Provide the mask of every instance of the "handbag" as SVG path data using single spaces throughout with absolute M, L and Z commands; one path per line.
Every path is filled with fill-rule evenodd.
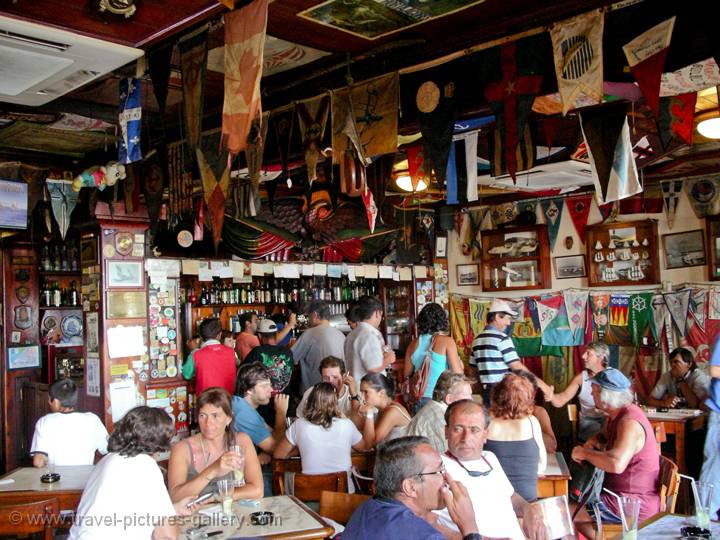
M 406 379 L 403 384 L 402 394 L 404 399 L 407 404 L 413 404 L 422 399 L 427 388 L 429 382 L 431 355 L 435 339 L 434 334 L 422 363 L 419 368 L 414 371 L 411 376 Z

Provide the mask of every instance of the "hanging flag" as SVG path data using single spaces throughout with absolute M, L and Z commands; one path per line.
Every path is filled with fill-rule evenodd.
M 490 301 L 473 298 L 469 299 L 470 330 L 469 334 L 471 337 L 470 342 L 485 328 L 487 311 L 489 309 Z
M 372 191 L 366 187 L 362 194 L 362 199 L 366 209 L 367 218 L 368 222 L 368 227 L 371 233 L 374 233 L 375 229 L 375 224 L 378 213 L 378 210 L 374 200 Z
M 46 181 L 51 204 L 52 211 L 59 228 L 63 241 L 70 223 L 70 217 L 78 199 L 79 193 L 73 190 L 71 180 L 48 179 Z
M 516 148 L 514 158 L 516 171 L 521 171 L 530 169 L 535 166 L 536 151 L 536 147 L 531 134 L 530 126 L 526 124 L 522 133 L 522 137 Z M 509 174 L 505 153 L 500 131 L 496 129 L 488 140 L 489 144 L 489 153 L 491 161 L 491 177 L 497 177 Z
M 229 166 L 224 169 L 220 178 L 217 178 L 210 163 L 206 160 L 205 155 L 201 148 L 197 148 L 196 151 L 198 166 L 203 185 L 203 191 L 204 197 L 210 216 L 210 222 L 212 229 L 214 247 L 217 252 L 222 235 L 222 231 L 225 211 L 225 205 L 228 193 L 230 180 L 230 168 Z
M 120 129 L 119 150 L 119 157 L 118 161 L 122 164 L 128 164 L 142 159 L 140 141 L 142 111 L 141 90 L 141 84 L 140 79 L 134 78 L 124 78 L 119 81 L 120 97 L 119 125 Z
M 513 329 L 512 340 L 517 353 L 521 357 L 537 356 L 541 353 L 542 345 L 542 331 L 539 322 L 537 310 L 537 301 L 533 298 L 526 298 L 524 302 L 523 311 L 524 317 L 522 321 L 515 321 Z
M 563 292 L 564 300 L 568 318 L 568 322 L 574 337 L 581 339 L 585 333 L 586 321 L 587 307 L 589 295 L 589 291 L 571 289 Z
M 703 330 L 705 329 L 705 324 L 707 313 L 707 306 L 708 292 L 706 289 L 698 288 L 692 288 L 691 291 L 689 306 L 689 315 L 688 324 L 691 317 L 699 327 Z
M 628 326 L 629 306 L 629 302 L 630 296 L 627 294 L 612 294 L 610 300 L 610 325 L 615 326 Z
M 638 178 L 637 169 L 631 151 L 630 133 L 627 118 L 627 104 L 620 102 L 581 112 L 581 128 L 589 156 L 598 205 L 628 197 L 642 191 Z
M 697 92 L 693 92 L 674 96 L 660 98 L 659 106 L 658 129 L 663 147 L 667 150 L 675 137 L 688 145 L 692 145 L 693 125 L 697 96 Z
M 686 320 L 690 297 L 690 289 L 685 289 L 680 291 L 668 293 L 663 293 L 663 296 L 672 321 L 678 333 L 684 338 L 686 335 Z
M 693 178 L 687 179 L 683 182 L 686 193 L 696 216 L 700 218 L 716 215 L 720 213 L 720 175 Z
M 566 200 L 566 207 L 570 213 L 572 220 L 581 242 L 585 243 L 585 231 L 587 224 L 592 198 L 592 194 L 588 194 L 574 197 L 571 197 Z
M 720 84 L 720 68 L 713 57 L 689 65 L 672 72 L 664 72 L 661 79 L 660 97 L 677 96 L 682 94 L 695 93 L 711 87 Z
M 664 329 L 667 312 L 667 306 L 663 294 L 655 294 L 652 298 L 651 306 L 652 312 L 652 326 L 651 328 L 654 338 L 658 344 L 662 344 L 662 338 L 664 335 Z
M 296 106 L 305 154 L 305 159 L 308 178 L 308 183 L 311 185 L 317 177 L 317 164 L 322 153 L 322 142 L 329 114 L 330 106 L 329 96 L 325 95 L 305 101 L 297 102 Z
M 648 159 L 652 158 L 655 154 L 655 151 L 646 135 L 643 135 L 632 147 L 633 157 L 637 165 L 641 166 L 646 163 Z
M 661 182 L 661 186 L 663 197 L 664 208 L 668 225 L 668 229 L 672 230 L 675 216 L 679 202 L 683 184 L 682 180 L 665 180 Z
M 465 149 L 465 165 L 467 173 L 467 184 L 466 195 L 468 202 L 473 202 L 478 200 L 477 179 L 478 174 L 477 158 L 478 131 L 467 133 L 462 136 L 464 141 Z
M 601 10 L 596 10 L 562 21 L 550 27 L 550 35 L 552 39 L 558 88 L 563 104 L 563 116 L 569 111 L 579 106 L 586 106 L 589 100 L 596 104 L 602 102 L 603 94 L 603 66 L 602 43 L 604 20 L 604 15 Z
M 629 308 L 630 309 L 628 323 L 633 344 L 637 347 L 643 345 L 642 338 L 651 319 L 652 313 L 651 305 L 653 293 L 637 293 L 630 295 Z
M 618 214 L 622 214 L 659 213 L 663 213 L 663 204 L 662 191 L 659 185 L 654 184 L 644 186 L 643 192 L 634 196 L 627 198 L 615 203 L 618 204 Z
M 540 200 L 540 204 L 547 223 L 550 246 L 550 251 L 553 252 L 559 230 L 561 219 L 564 201 L 562 198 L 556 198 L 554 199 L 544 199 Z
M 535 96 L 538 92 L 543 79 L 541 66 L 532 60 L 537 60 L 541 48 L 538 36 L 527 38 L 503 44 L 488 51 L 488 63 L 501 69 L 500 79 L 486 84 L 484 95 L 496 117 L 496 128 L 499 134 L 501 151 L 507 171 L 515 182 L 518 167 L 516 152 L 521 141 L 521 137 L 525 138 L 527 121 Z M 492 76 L 486 79 L 492 81 Z M 496 169 L 501 168 L 494 165 Z
M 458 351 L 458 355 L 466 361 L 470 358 L 470 347 L 475 334 L 471 332 L 469 299 L 451 295 L 448 309 L 450 322 L 451 334 L 456 343 Z
M 664 66 L 675 22 L 675 16 L 651 28 L 622 47 L 628 61 L 631 71 L 635 77 L 642 92 L 648 107 L 658 116 L 659 111 L 658 107 L 659 103 L 660 84 Z
M 592 313 L 593 340 L 604 340 L 606 334 L 608 329 L 609 317 L 609 307 L 610 295 L 606 293 L 591 292 L 590 295 L 590 305 Z
M 253 121 L 251 125 L 245 150 L 248 172 L 253 190 L 258 191 L 257 196 L 259 200 L 259 187 L 262 165 L 262 161 L 265 144 L 267 137 L 269 118 L 269 113 L 265 113 L 256 117 Z
M 167 98 L 169 81 L 171 70 L 171 59 L 175 43 L 172 41 L 168 41 L 163 44 L 151 52 L 147 53 L 149 73 L 152 81 L 154 95 L 158 104 L 159 114 L 161 122 L 164 122 L 164 116 Z
M 609 203 L 603 204 L 598 204 L 598 209 L 601 215 L 603 223 L 604 222 L 615 219 L 619 213 L 618 205 L 618 201 L 614 201 Z
M 493 223 L 496 227 L 513 221 L 517 218 L 519 211 L 517 202 L 509 202 L 493 206 L 492 206 L 490 211 Z
M 708 314 L 707 318 L 711 320 L 720 320 L 720 289 L 713 288 L 709 290 L 708 301 Z
M 270 122 L 272 126 L 274 135 L 280 158 L 282 169 L 282 177 L 287 179 L 288 171 L 289 157 L 295 117 L 295 103 L 272 111 L 270 117 Z
M 559 294 L 548 297 L 542 297 L 537 303 L 538 313 L 542 330 L 542 344 L 545 346 L 565 346 L 580 345 L 582 341 L 577 342 L 570 327 L 564 301 L 563 295 Z M 582 340 L 582 334 L 578 332 L 578 337 Z
M 204 27 L 181 39 L 178 45 L 180 53 L 180 63 L 182 76 L 183 112 L 185 129 L 191 153 L 198 146 L 200 139 L 203 109 L 208 47 L 208 29 Z
M 406 152 L 408 159 L 408 172 L 412 180 L 413 189 L 416 189 L 419 182 L 421 179 L 428 186 L 430 182 L 425 160 L 425 150 L 423 144 L 417 144 L 407 148 Z
M 224 15 L 225 33 L 224 62 L 225 72 L 222 130 L 223 140 L 231 155 L 235 155 L 245 148 L 252 121 L 261 113 L 260 81 L 262 76 L 263 58 L 268 8 L 268 0 L 253 0 L 250 4 Z
M 458 204 L 458 174 L 456 160 L 455 144 L 451 143 L 447 162 L 446 179 L 446 204 Z
M 455 93 L 456 85 L 454 72 L 450 66 L 428 71 L 428 78 L 418 86 L 415 100 L 421 131 L 423 136 L 425 157 L 431 166 L 439 186 L 444 186 L 455 121 L 456 108 Z

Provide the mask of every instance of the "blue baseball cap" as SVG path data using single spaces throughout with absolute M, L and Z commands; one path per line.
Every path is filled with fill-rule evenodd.
M 609 367 L 598 373 L 591 379 L 591 383 L 598 385 L 603 388 L 613 391 L 619 392 L 631 388 L 631 381 L 619 370 L 611 367 Z

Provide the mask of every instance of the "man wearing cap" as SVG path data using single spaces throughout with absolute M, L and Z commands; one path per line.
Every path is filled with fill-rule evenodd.
M 643 521 L 660 511 L 660 499 L 658 491 L 659 475 L 659 454 L 653 428 L 642 410 L 634 404 L 630 381 L 617 369 L 609 367 L 592 377 L 592 394 L 597 408 L 607 413 L 609 417 L 605 436 L 599 434 L 592 437 L 582 446 L 576 446 L 572 451 L 571 458 L 578 463 L 586 461 L 605 472 L 603 487 L 618 495 L 639 499 L 641 503 L 639 521 Z M 602 522 L 621 523 L 617 498 L 603 491 L 599 497 Z M 593 534 L 592 522 L 587 512 L 582 508 L 575 519 L 578 529 L 586 536 Z
M 306 309 L 310 328 L 304 331 L 298 340 L 292 347 L 292 351 L 295 363 L 300 365 L 301 371 L 301 385 L 300 392 L 304 393 L 309 388 L 322 381 L 320 369 L 320 364 L 325 357 L 332 356 L 344 360 L 344 346 L 345 336 L 341 331 L 329 324 L 330 311 L 328 303 L 323 301 L 312 301 Z
M 195 391 L 198 396 L 206 389 L 212 387 L 221 387 L 227 390 L 232 396 L 235 386 L 235 378 L 236 368 L 234 351 L 219 342 L 222 330 L 219 320 L 215 318 L 206 319 L 200 324 L 199 332 L 203 342 L 201 348 L 194 350 L 189 356 L 182 369 L 183 377 L 188 380 L 195 377 Z
M 504 376 L 512 370 L 527 370 L 520 360 L 511 339 L 505 332 L 517 314 L 506 301 L 499 299 L 494 299 L 491 304 L 486 319 L 487 324 L 483 331 L 476 336 L 472 344 L 472 354 L 470 360 L 470 364 L 476 367 L 482 388 L 483 403 L 490 404 L 490 392 L 493 385 L 501 381 Z M 543 392 L 547 395 L 549 390 L 546 384 L 538 379 L 538 384 Z
M 273 320 L 266 318 L 259 321 L 257 333 L 261 344 L 250 351 L 246 357 L 244 363 L 259 362 L 267 369 L 270 375 L 274 395 L 282 393 L 289 384 L 294 364 L 292 351 L 277 344 L 278 336 L 277 324 Z

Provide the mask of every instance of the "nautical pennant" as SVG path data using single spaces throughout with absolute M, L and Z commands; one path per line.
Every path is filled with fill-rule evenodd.
M 450 146 L 449 154 L 447 162 L 446 181 L 446 200 L 447 204 L 458 204 L 458 174 L 456 160 L 456 152 L 455 145 L 453 142 Z
M 325 95 L 319 97 L 297 103 L 296 105 L 303 144 L 305 151 L 305 159 L 309 185 L 311 185 L 317 177 L 317 172 L 316 167 L 322 152 L 322 142 L 330 110 L 330 103 L 329 96 Z
M 686 337 L 686 321 L 688 308 L 690 297 L 690 289 L 685 289 L 680 291 L 668 293 L 663 293 L 664 299 L 674 325 L 681 337 Z
M 206 72 L 208 48 L 208 29 L 204 28 L 183 38 L 178 45 L 180 53 L 180 61 L 182 77 L 183 113 L 185 124 L 185 129 L 190 147 L 190 151 L 194 151 L 200 140 L 203 111 L 203 97 Z
M 650 321 L 652 314 L 651 302 L 653 293 L 637 293 L 630 295 L 629 307 L 630 309 L 628 324 L 630 328 L 631 339 L 636 347 L 642 345 L 642 337 Z
M 593 339 L 598 340 L 603 340 L 607 332 L 609 319 L 608 314 L 608 308 L 610 299 L 610 295 L 607 293 L 592 292 L 590 295 L 590 305 L 592 313 L 592 325 L 594 334 Z
M 371 233 L 374 233 L 376 220 L 377 219 L 378 211 L 377 207 L 375 203 L 372 191 L 366 185 L 365 189 L 362 193 L 362 198 L 366 211 L 368 223 L 368 227 Z
M 431 165 L 439 186 L 443 186 L 446 180 L 447 164 L 451 148 L 456 112 L 456 86 L 454 72 L 450 68 L 435 69 L 428 74 L 430 78 L 419 86 L 416 96 L 416 104 L 424 145 L 425 158 Z
M 225 204 L 228 193 L 230 181 L 230 166 L 225 168 L 219 180 L 217 178 L 210 165 L 206 159 L 202 149 L 199 146 L 196 150 L 196 156 L 203 185 L 203 191 L 204 197 L 210 216 L 210 220 L 212 229 L 214 246 L 217 253 L 222 234 L 225 209 Z
M 587 302 L 588 304 L 589 291 L 575 290 L 565 290 L 563 294 L 568 317 L 569 326 L 575 337 L 577 337 L 577 333 L 583 334 L 586 326 Z
M 705 323 L 707 311 L 707 303 L 708 293 L 706 289 L 698 288 L 693 288 L 691 291 L 689 306 L 689 314 L 695 321 L 699 327 L 703 330 L 705 329 Z
M 686 193 L 694 211 L 695 215 L 699 218 L 716 215 L 720 213 L 720 174 L 711 176 L 686 179 L 683 183 Z
M 408 159 L 408 172 L 412 180 L 413 189 L 416 189 L 421 179 L 426 185 L 430 185 L 429 173 L 425 159 L 425 150 L 422 144 L 417 144 L 407 148 L 406 152 Z
M 523 310 L 524 318 L 522 321 L 515 321 L 512 338 L 517 354 L 522 357 L 535 356 L 540 354 L 542 346 L 542 331 L 539 322 L 536 299 L 532 298 L 526 298 L 524 304 Z
M 477 181 L 477 155 L 478 133 L 479 132 L 475 131 L 462 135 L 465 146 L 465 163 L 467 174 L 467 187 L 466 194 L 468 202 L 472 202 L 478 200 Z
M 708 304 L 708 314 L 707 318 L 711 320 L 720 320 L 720 289 L 714 288 L 709 291 Z
M 663 196 L 663 200 L 666 217 L 669 229 L 672 230 L 676 213 L 683 184 L 682 180 L 666 180 L 661 181 L 661 185 Z
M 542 344 L 546 346 L 566 346 L 579 345 L 582 341 L 582 333 L 577 334 L 580 340 L 577 343 L 569 324 L 568 318 L 563 295 L 560 294 L 540 299 L 537 303 L 542 331 Z
M 546 218 L 550 245 L 550 251 L 553 252 L 559 230 L 564 202 L 563 198 L 556 198 L 554 199 L 544 199 L 540 200 L 542 211 Z
M 120 95 L 120 101 L 119 124 L 120 128 L 119 151 L 119 157 L 118 161 L 123 164 L 131 163 L 142 159 L 140 140 L 142 111 L 141 90 L 141 83 L 140 79 L 134 78 L 124 78 L 119 81 Z
M 63 241 L 70 223 L 70 217 L 78 199 L 79 193 L 73 190 L 71 180 L 47 179 L 46 182 L 51 201 L 51 207 Z
M 562 111 L 565 116 L 569 110 L 592 103 L 601 103 L 603 96 L 603 64 L 602 43 L 604 16 L 601 10 L 595 10 L 560 22 L 551 26 L 550 31 L 555 59 L 555 68 L 559 91 L 563 104 Z
M 664 296 L 661 294 L 654 294 L 651 303 L 652 315 L 652 325 L 651 329 L 655 340 L 657 343 L 661 343 L 665 324 L 666 316 L 668 312 Z
M 689 145 L 692 145 L 693 126 L 693 122 L 697 97 L 697 92 L 683 94 L 674 96 L 660 98 L 659 106 L 658 129 L 663 147 L 667 150 L 674 137 Z
M 627 294 L 612 294 L 610 300 L 610 325 L 615 326 L 628 326 L 629 306 L 629 302 L 630 296 Z
M 569 212 L 581 242 L 585 243 L 585 231 L 591 206 L 592 194 L 588 194 L 580 196 L 568 198 L 566 206 Z

